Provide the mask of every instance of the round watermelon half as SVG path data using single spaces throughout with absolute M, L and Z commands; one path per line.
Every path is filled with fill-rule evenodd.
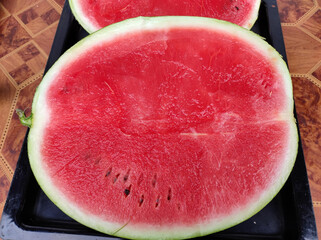
M 69 0 L 70 7 L 75 17 L 85 30 L 91 33 L 111 24 L 130 18 L 142 16 L 148 17 L 159 16 L 192 16 L 209 17 L 227 21 L 234 23 L 249 29 L 253 26 L 257 18 L 260 4 L 260 0 L 176 0 L 138 0 L 134 1 L 130 0 Z
M 191 17 L 159 17 L 147 18 L 139 17 L 111 25 L 85 38 L 63 54 L 44 77 L 35 94 L 32 109 L 32 123 L 28 139 L 28 149 L 31 167 L 39 184 L 51 200 L 64 212 L 84 225 L 102 232 L 127 238 L 150 239 L 170 239 L 187 238 L 209 234 L 238 224 L 258 212 L 278 193 L 288 178 L 296 158 L 298 139 L 293 110 L 292 85 L 287 67 L 277 52 L 257 35 L 234 24 L 209 18 Z

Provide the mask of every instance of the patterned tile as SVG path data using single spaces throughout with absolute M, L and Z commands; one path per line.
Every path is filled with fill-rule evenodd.
M 299 123 L 303 149 L 309 176 L 310 184 L 312 195 L 313 200 L 321 200 L 321 163 L 320 159 L 321 149 L 320 150 L 321 142 L 321 89 L 316 86 L 307 79 L 302 77 L 294 77 L 293 80 L 294 90 L 294 94 Z
M 26 24 L 35 19 L 39 17 L 39 16 L 35 10 L 33 9 L 35 8 L 31 8 L 27 10 L 20 14 L 19 17 L 22 21 L 25 25 Z
M 21 58 L 24 62 L 26 62 L 30 60 L 41 53 L 39 51 L 34 45 L 35 44 L 30 44 L 28 45 L 22 49 L 17 52 L 17 53 Z
M 19 14 L 18 16 L 21 20 L 26 26 L 33 34 L 36 34 L 41 31 L 55 22 L 59 21 L 60 14 L 53 8 L 51 4 L 44 0 L 35 5 Z
M 57 22 L 53 24 L 43 32 L 37 35 L 34 39 L 34 40 L 48 56 L 50 52 L 52 44 L 56 31 L 58 24 L 58 22 Z
M 294 23 L 306 13 L 314 6 L 314 4 L 313 0 L 278 0 L 278 6 L 280 17 L 282 23 Z
M 302 26 L 303 28 L 308 30 L 311 33 L 320 39 L 321 39 L 321 11 L 320 9 L 315 13 L 306 21 L 302 24 Z
M 21 51 L 20 53 L 23 59 L 26 59 L 25 62 L 29 69 L 30 68 L 35 74 L 42 73 L 43 73 L 43 70 L 46 64 L 47 58 L 41 54 L 39 50 L 36 48 L 34 44 L 31 44 L 26 47 L 27 49 Z
M 46 63 L 46 59 L 40 52 L 33 43 L 30 43 L 18 51 L 5 57 L 0 60 L 0 62 L 5 68 L 9 73 L 11 77 L 15 80 L 17 84 L 20 84 L 27 79 L 36 74 L 43 71 L 43 69 Z
M 14 18 L 14 17 L 11 16 L 1 21 L 0 22 L 0 37 L 1 41 L 0 42 L 0 58 L 4 56 L 8 53 L 23 45 L 31 39 L 30 35 L 26 32 Z
M 15 80 L 19 85 L 21 83 L 25 80 L 34 75 L 34 74 L 30 68 L 25 64 L 22 64 L 22 65 L 15 69 L 9 72 L 9 73 Z
M 3 146 L 2 153 L 5 158 L 11 167 L 15 169 L 16 165 L 21 149 L 23 141 L 24 140 L 27 128 L 21 124 L 16 113 L 14 113 L 11 120 L 6 139 Z M 20 92 L 16 106 L 16 109 L 26 110 L 26 113 L 29 114 L 31 109 L 32 101 L 36 88 L 40 84 L 41 79 L 39 79 L 34 82 L 23 89 Z
M 282 26 L 283 32 L 286 49 L 287 56 L 289 64 L 289 68 L 291 73 L 301 74 L 305 74 L 309 72 L 312 67 L 320 61 L 321 51 L 321 42 L 319 42 L 314 39 L 299 29 L 295 27 L 289 26 Z
M 11 109 L 11 105 L 14 99 L 16 91 L 15 87 L 13 86 L 1 69 L 0 70 L 0 107 L 1 111 L 0 118 L 0 139 L 2 137 L 7 120 Z

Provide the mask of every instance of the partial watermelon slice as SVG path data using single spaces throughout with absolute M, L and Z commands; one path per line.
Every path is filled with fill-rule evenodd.
M 291 79 L 286 65 L 277 52 L 257 35 L 234 24 L 209 18 L 191 17 L 164 17 L 144 18 L 140 17 L 111 25 L 85 38 L 65 53 L 53 66 L 44 77 L 35 94 L 32 109 L 32 123 L 28 139 L 28 149 L 31 167 L 40 186 L 52 201 L 64 212 L 81 223 L 104 233 L 128 238 L 151 239 L 166 239 L 187 238 L 205 235 L 231 227 L 249 218 L 265 206 L 281 189 L 288 177 L 296 159 L 298 139 L 294 116 Z
M 261 0 L 138 0 L 134 1 L 130 0 L 69 0 L 70 7 L 75 17 L 85 30 L 91 33 L 111 24 L 130 18 L 142 16 L 148 17 L 157 16 L 192 16 L 209 17 L 227 21 L 237 24 L 248 29 L 252 27 L 257 18 Z

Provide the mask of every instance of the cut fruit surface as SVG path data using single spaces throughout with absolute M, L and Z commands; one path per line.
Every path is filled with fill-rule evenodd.
M 144 18 L 140 17 L 111 25 L 85 38 L 65 53 L 46 74 L 35 95 L 32 110 L 33 118 L 28 140 L 28 149 L 31 166 L 37 180 L 50 199 L 67 214 L 81 223 L 104 233 L 131 238 L 159 239 L 186 238 L 208 234 L 225 229 L 249 218 L 261 209 L 277 194 L 290 174 L 296 157 L 298 140 L 294 117 L 291 78 L 284 62 L 276 51 L 257 35 L 234 24 L 209 18 L 191 17 L 162 17 Z
M 106 26 L 126 19 L 142 16 L 148 17 L 159 16 L 191 16 L 210 17 L 231 22 L 246 28 L 250 29 L 256 20 L 257 18 L 260 2 L 260 0 L 217 0 L 213 1 L 203 0 L 138 0 L 134 1 L 128 0 L 75 0 L 69 0 L 72 11 L 74 15 L 81 25 L 90 33 L 98 30 Z

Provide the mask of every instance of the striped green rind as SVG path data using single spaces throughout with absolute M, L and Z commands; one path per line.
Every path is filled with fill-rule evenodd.
M 65 213 L 79 222 L 91 228 L 107 234 L 113 234 L 117 236 L 138 239 L 175 239 L 190 238 L 205 235 L 226 229 L 239 223 L 249 218 L 262 209 L 267 203 L 271 201 L 280 190 L 286 181 L 293 167 L 296 157 L 298 145 L 298 137 L 296 125 L 293 115 L 293 105 L 292 82 L 286 65 L 276 50 L 269 45 L 259 36 L 249 31 L 234 24 L 209 18 L 193 17 L 154 17 L 150 18 L 140 17 L 111 25 L 102 29 L 80 41 L 59 58 L 59 59 L 51 68 L 44 77 L 36 92 L 32 107 L 32 114 L 33 118 L 28 139 L 28 149 L 30 162 L 32 170 L 40 186 L 50 199 Z M 170 29 L 173 28 L 198 28 L 225 33 L 244 40 L 252 44 L 253 48 L 257 50 L 267 57 L 275 66 L 283 78 L 279 81 L 283 81 L 287 97 L 287 109 L 280 115 L 280 119 L 289 123 L 290 129 L 290 134 L 286 157 L 280 171 L 280 176 L 271 185 L 268 191 L 263 192 L 261 196 L 253 202 L 250 202 L 245 208 L 237 210 L 230 215 L 223 219 L 216 219 L 214 215 L 210 221 L 200 223 L 196 223 L 192 226 L 184 226 L 179 224 L 170 226 L 154 226 L 133 224 L 132 222 L 122 225 L 116 223 L 105 221 L 96 216 L 87 213 L 68 200 L 66 196 L 54 185 L 47 172 L 48 166 L 44 165 L 41 154 L 41 147 L 46 126 L 50 125 L 50 109 L 46 101 L 47 92 L 50 91 L 50 87 L 55 81 L 55 76 L 71 61 L 75 59 L 80 55 L 85 54 L 88 49 L 104 42 L 113 41 L 118 38 L 136 32 L 147 30 Z

